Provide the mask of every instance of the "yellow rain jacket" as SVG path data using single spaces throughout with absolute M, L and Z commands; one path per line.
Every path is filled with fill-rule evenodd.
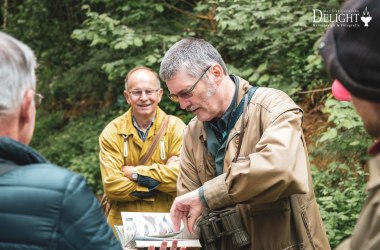
M 176 195 L 176 185 L 179 168 L 179 160 L 167 162 L 172 156 L 179 156 L 185 124 L 177 117 L 171 116 L 166 130 L 162 136 L 151 158 L 146 163 L 146 165 L 137 165 L 140 159 L 147 151 L 155 135 L 159 130 L 166 115 L 164 111 L 157 107 L 156 117 L 149 131 L 145 143 L 141 140 L 136 129 L 133 125 L 131 109 L 108 124 L 99 137 L 100 151 L 99 156 L 102 179 L 105 193 L 112 203 L 112 207 L 108 216 L 108 223 L 112 226 L 122 224 L 121 216 L 121 212 L 168 212 Z M 138 181 L 133 181 L 124 176 L 121 168 L 126 165 L 137 167 Z

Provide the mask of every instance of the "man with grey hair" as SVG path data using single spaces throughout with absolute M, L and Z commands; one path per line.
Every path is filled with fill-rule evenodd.
M 166 53 L 160 66 L 160 76 L 166 83 L 170 92 L 170 98 L 179 104 L 181 108 L 192 112 L 196 117 L 189 123 L 185 132 L 181 154 L 180 171 L 177 185 L 178 195 L 170 209 L 175 229 L 179 229 L 181 219 L 187 227 L 193 233 L 198 225 L 201 229 L 203 244 L 220 249 L 287 249 L 330 249 L 314 194 L 310 168 L 302 128 L 303 111 L 283 92 L 270 88 L 250 86 L 248 82 L 237 76 L 228 74 L 227 68 L 220 54 L 212 45 L 202 39 L 188 38 L 175 43 Z M 235 212 L 242 222 L 242 228 L 238 228 L 239 223 L 213 224 L 213 221 L 228 217 Z M 238 242 L 235 234 L 239 230 L 246 230 L 249 239 Z M 213 227 L 203 230 L 208 223 L 218 227 Z M 227 207 L 229 212 L 219 213 Z
M 36 109 L 42 100 L 42 96 L 36 92 L 36 79 L 35 75 L 36 61 L 34 54 L 28 46 L 0 31 L 0 173 L 0 225 L 0 249 L 121 249 L 121 245 L 114 236 L 103 215 L 99 204 L 83 177 L 68 170 L 51 164 L 40 154 L 26 145 L 31 141 L 34 129 Z
M 150 68 L 143 66 L 139 66 L 130 70 L 125 79 L 124 97 L 130 107 L 126 112 L 109 123 L 102 132 L 99 138 L 100 150 L 99 157 L 103 184 L 108 203 L 106 211 L 108 222 L 111 226 L 122 224 L 121 212 L 169 212 L 172 203 L 176 195 L 176 184 L 179 168 L 179 157 L 183 132 L 185 125 L 178 117 L 168 115 L 157 106 L 161 100 L 163 91 L 160 85 L 158 74 Z

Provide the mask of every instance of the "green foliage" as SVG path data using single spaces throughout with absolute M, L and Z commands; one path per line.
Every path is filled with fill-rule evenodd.
M 263 86 L 269 86 L 281 89 L 294 97 L 297 92 L 305 88 L 314 88 L 320 81 L 317 76 L 321 74 L 322 65 L 320 58 L 316 53 L 315 47 L 322 32 L 311 25 L 312 7 L 324 5 L 308 1 L 299 2 L 295 0 L 279 1 L 262 1 L 243 1 L 219 1 L 215 18 L 218 22 L 218 45 L 228 62 L 234 65 L 234 69 L 240 69 L 236 73 L 246 78 L 251 82 Z M 240 60 L 243 52 L 244 58 Z
M 230 73 L 240 75 L 254 84 L 282 89 L 297 101 L 301 90 L 312 90 L 328 81 L 320 58 L 316 51 L 317 44 L 325 29 L 312 27 L 312 9 L 338 9 L 343 0 L 331 0 L 323 2 L 288 0 L 240 0 L 184 1 L 166 0 L 129 1 L 115 0 L 10 0 L 7 12 L 7 31 L 31 46 L 38 56 L 39 91 L 47 97 L 38 113 L 36 132 L 32 144 L 52 162 L 83 174 L 98 195 L 102 192 L 98 158 L 98 136 L 108 122 L 127 109 L 122 95 L 125 74 L 133 67 L 144 64 L 158 71 L 161 59 L 167 49 L 180 38 L 190 36 L 204 38 L 217 48 L 228 65 Z M 329 116 L 329 126 L 314 145 L 309 145 L 310 154 L 317 164 L 321 163 L 327 168 L 314 167 L 314 182 L 316 194 L 329 238 L 333 247 L 351 232 L 364 198 L 364 174 L 361 167 L 366 159 L 366 149 L 370 142 L 357 115 L 350 104 L 327 99 L 324 110 Z M 192 118 L 191 114 L 182 110 L 167 97 L 168 90 L 163 86 L 165 94 L 160 106 L 168 113 L 177 115 L 187 122 Z
M 348 163 L 363 163 L 366 159 L 366 150 L 371 143 L 371 139 L 367 134 L 365 130 L 361 119 L 352 106 L 351 102 L 341 102 L 331 98 L 327 98 L 323 112 L 330 114 L 328 120 L 332 124 L 321 136 L 318 140 L 313 151 L 315 155 L 328 153 L 328 157 Z
M 313 171 L 313 177 L 316 196 L 324 223 L 331 245 L 333 248 L 345 238 L 351 234 L 366 196 L 365 189 L 366 174 L 363 169 L 363 165 L 367 157 L 366 150 L 370 144 L 371 140 L 365 131 L 361 120 L 353 108 L 351 102 L 341 102 L 331 98 L 327 98 L 323 112 L 329 114 L 328 120 L 331 124 L 318 140 L 316 144 L 310 147 L 313 156 L 321 162 L 329 162 L 325 170 L 314 166 Z
M 320 170 L 315 166 L 313 166 L 313 179 L 314 189 L 327 234 L 332 248 L 334 248 L 345 238 L 351 235 L 355 224 L 366 196 L 364 183 L 366 175 L 359 165 L 348 166 L 348 165 L 338 162 L 331 162 L 328 166 L 326 170 Z
M 47 117 L 42 113 L 37 116 L 38 121 L 35 134 L 32 142 L 32 146 L 37 148 L 47 159 L 55 164 L 62 166 L 84 175 L 96 194 L 102 194 L 102 186 L 99 166 L 98 155 L 99 152 L 98 137 L 105 126 L 113 119 L 122 114 L 123 111 L 102 110 L 102 112 L 95 112 L 79 118 L 65 119 L 61 112 L 56 112 Z M 44 133 L 43 130 L 48 130 L 50 133 Z
M 102 62 L 101 68 L 107 73 L 110 80 L 115 79 L 123 79 L 128 69 L 132 68 L 139 65 L 145 65 L 153 68 L 157 70 L 159 61 L 168 45 L 172 44 L 179 39 L 179 35 L 166 35 L 168 26 L 165 25 L 163 17 L 171 14 L 163 12 L 163 6 L 150 0 L 150 3 L 145 3 L 138 5 L 131 3 L 121 5 L 110 13 L 104 13 L 100 14 L 91 10 L 90 5 L 84 5 L 83 8 L 86 12 L 87 19 L 83 23 L 83 28 L 74 30 L 71 38 L 83 41 L 90 41 L 90 46 L 98 48 L 110 48 L 117 56 L 115 60 Z M 160 22 L 151 20 L 156 16 L 160 16 Z

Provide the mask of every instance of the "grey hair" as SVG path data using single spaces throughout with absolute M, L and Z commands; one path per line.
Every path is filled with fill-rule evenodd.
M 21 103 L 26 91 L 30 89 L 36 90 L 36 81 L 35 70 L 37 65 L 35 56 L 32 50 L 26 45 L 20 41 L 3 32 L 0 32 L 0 108 L 0 112 L 10 110 L 19 106 Z
M 167 81 L 171 79 L 179 70 L 185 70 L 189 76 L 193 77 L 197 77 L 201 75 L 207 67 L 215 63 L 220 64 L 224 71 L 224 75 L 228 75 L 228 71 L 226 66 L 220 54 L 211 44 L 206 41 L 202 39 L 192 38 L 186 38 L 179 41 L 172 46 L 166 53 L 161 63 L 160 68 L 160 76 L 163 81 Z
M 128 88 L 128 83 L 130 78 L 133 73 L 139 70 L 141 70 L 143 69 L 148 71 L 152 73 L 155 77 L 157 81 L 157 88 L 161 88 L 161 85 L 159 77 L 157 73 L 152 69 L 148 67 L 144 66 L 138 66 L 133 68 L 127 73 L 127 74 L 125 78 L 125 90 L 129 89 Z

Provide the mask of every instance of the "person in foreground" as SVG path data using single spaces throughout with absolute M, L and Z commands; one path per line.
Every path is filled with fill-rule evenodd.
M 36 108 L 41 102 L 42 96 L 36 92 L 36 79 L 35 74 L 36 62 L 34 54 L 27 45 L 0 31 L 0 175 L 0 249 L 121 249 L 120 243 L 115 238 L 103 214 L 99 203 L 83 177 L 68 170 L 49 163 L 44 157 L 27 145 L 31 141 L 34 129 Z
M 380 26 L 380 1 L 375 0 L 361 1 L 352 0 L 347 2 L 342 9 L 353 12 L 362 13 L 365 9 L 368 10 L 372 18 L 367 28 L 361 22 L 360 27 L 353 28 L 346 25 L 341 25 L 337 27 L 330 28 L 324 36 L 319 47 L 320 53 L 326 65 L 328 71 L 335 80 L 332 86 L 332 91 L 334 95 L 338 100 L 347 101 L 351 100 L 354 107 L 362 119 L 366 130 L 370 135 L 376 139 L 374 145 L 369 148 L 369 153 L 372 157 L 369 162 L 369 180 L 367 185 L 368 197 L 360 215 L 351 237 L 342 242 L 336 249 L 343 250 L 348 249 L 357 250 L 380 249 L 380 142 Z
M 229 75 L 222 57 L 212 45 L 202 39 L 188 38 L 175 43 L 166 53 L 160 66 L 160 77 L 167 83 L 171 99 L 179 103 L 181 108 L 192 112 L 196 117 L 189 123 L 185 132 L 181 155 L 180 172 L 177 185 L 178 195 L 170 209 L 175 230 L 179 229 L 181 219 L 192 233 L 200 228 L 200 222 L 212 212 L 228 208 L 235 212 L 248 236 L 250 242 L 239 249 L 326 249 L 330 248 L 314 195 L 311 175 L 306 146 L 302 130 L 303 111 L 282 91 L 263 87 L 252 87 L 246 80 L 234 75 Z M 222 236 L 212 243 L 218 249 L 238 249 L 230 236 Z M 214 240 L 201 230 L 203 246 Z M 227 229 L 218 227 L 222 231 Z
M 108 214 L 108 223 L 112 226 L 122 224 L 121 212 L 169 212 L 172 203 L 176 195 L 176 184 L 179 168 L 179 157 L 185 125 L 182 120 L 174 116 L 169 116 L 157 106 L 162 98 L 163 90 L 160 86 L 160 81 L 156 72 L 149 68 L 140 66 L 129 71 L 125 80 L 125 87 L 124 96 L 131 108 L 125 113 L 108 124 L 99 137 L 100 151 L 99 158 L 104 190 L 111 207 Z

